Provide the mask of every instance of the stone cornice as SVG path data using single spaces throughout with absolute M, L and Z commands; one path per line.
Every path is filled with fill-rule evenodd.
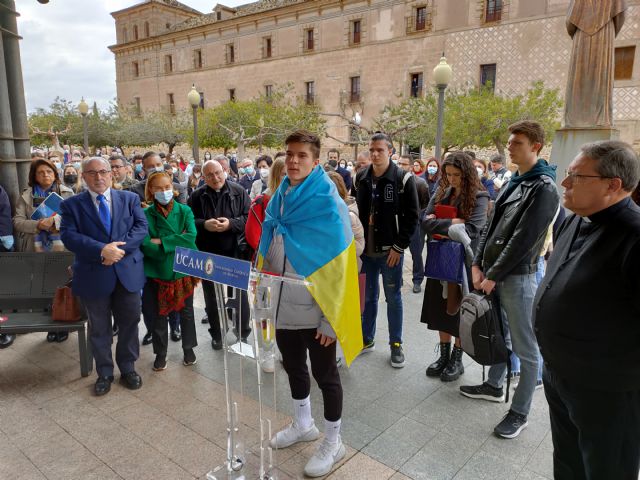
M 194 16 L 201 16 L 203 13 L 174 0 L 145 0 L 145 1 L 117 11 L 111 12 L 111 16 L 115 19 L 125 14 L 128 14 L 137 10 L 142 10 L 151 6 L 157 6 L 161 8 L 165 8 L 171 11 L 179 10 L 182 13 Z

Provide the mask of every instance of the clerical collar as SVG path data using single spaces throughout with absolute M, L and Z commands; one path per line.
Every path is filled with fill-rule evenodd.
M 630 197 L 627 197 L 622 200 L 604 209 L 589 216 L 588 218 L 591 222 L 598 223 L 606 223 L 613 218 L 622 210 L 629 207 L 631 201 L 632 201 Z M 586 217 L 583 217 L 583 221 L 587 219 Z

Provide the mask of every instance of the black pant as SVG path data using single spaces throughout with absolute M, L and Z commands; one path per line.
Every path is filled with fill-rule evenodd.
M 310 393 L 310 379 L 307 364 L 307 351 L 308 349 L 311 363 L 312 374 L 322 392 L 324 405 L 324 418 L 329 421 L 336 421 L 341 418 L 343 401 L 343 392 L 336 360 L 336 342 L 327 347 L 321 345 L 315 338 L 318 329 L 289 330 L 277 329 L 276 334 L 277 345 L 282 355 L 284 368 L 288 376 L 293 399 L 300 400 L 307 398 Z
M 543 376 L 545 393 L 549 406 L 553 445 L 554 479 L 559 480 L 626 480 L 637 479 L 640 466 L 640 391 L 618 392 L 607 389 L 606 379 L 594 379 L 594 385 L 602 389 L 597 390 L 577 385 L 556 375 L 545 365 Z
M 250 312 L 247 293 L 246 291 L 236 289 L 236 297 L 239 293 L 239 299 L 229 299 L 225 307 L 235 312 L 235 316 L 230 312 L 229 319 L 235 318 L 234 329 L 238 329 L 237 320 L 239 315 L 241 324 L 240 329 L 242 339 L 246 339 L 251 332 L 250 321 Z M 217 303 L 214 286 L 213 282 L 203 280 L 202 283 L 205 302 L 205 309 L 210 326 L 209 331 L 213 339 L 221 341 L 221 334 Z M 234 289 L 229 286 L 227 291 L 230 297 Z M 241 315 L 237 314 L 241 303 Z
M 121 373 L 125 374 L 134 371 L 134 364 L 139 355 L 138 323 L 140 319 L 140 292 L 129 292 L 118 280 L 113 291 L 109 296 L 94 298 L 83 297 L 81 300 L 87 311 L 90 325 L 90 339 L 96 366 L 96 371 L 99 376 L 108 377 L 113 375 L 114 368 L 111 347 L 113 340 L 113 336 L 111 315 L 113 314 L 113 323 L 119 327 L 119 333 L 115 352 L 116 362 Z
M 167 352 L 169 315 L 160 315 L 158 311 L 158 303 L 157 299 L 159 286 L 153 279 L 148 278 L 143 291 L 142 301 L 145 314 L 151 321 L 151 328 L 154 354 L 166 356 Z M 187 349 L 197 347 L 197 340 L 193 306 L 193 295 L 186 299 L 184 308 L 179 311 L 180 323 L 182 335 L 182 348 Z

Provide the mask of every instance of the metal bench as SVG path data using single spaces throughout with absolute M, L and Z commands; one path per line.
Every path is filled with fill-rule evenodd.
M 82 376 L 88 376 L 92 370 L 92 354 L 87 338 L 87 321 L 86 312 L 82 309 L 82 319 L 76 322 L 65 322 L 53 321 L 51 317 L 51 306 L 57 287 L 65 284 L 69 278 L 67 268 L 73 264 L 74 255 L 67 252 L 58 253 L 0 253 L 0 316 L 9 318 L 0 324 L 0 334 L 23 334 L 35 332 L 78 332 L 79 355 Z

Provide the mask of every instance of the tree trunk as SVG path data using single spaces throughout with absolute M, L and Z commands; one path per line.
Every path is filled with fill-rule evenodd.
M 171 155 L 176 144 L 177 143 L 168 143 L 168 153 L 169 157 Z
M 501 155 L 504 155 L 504 145 L 499 138 L 494 138 L 494 142 L 496 147 L 498 151 Z
M 245 142 L 241 140 L 238 140 L 237 147 L 237 157 L 239 163 L 244 157 L 245 155 Z

